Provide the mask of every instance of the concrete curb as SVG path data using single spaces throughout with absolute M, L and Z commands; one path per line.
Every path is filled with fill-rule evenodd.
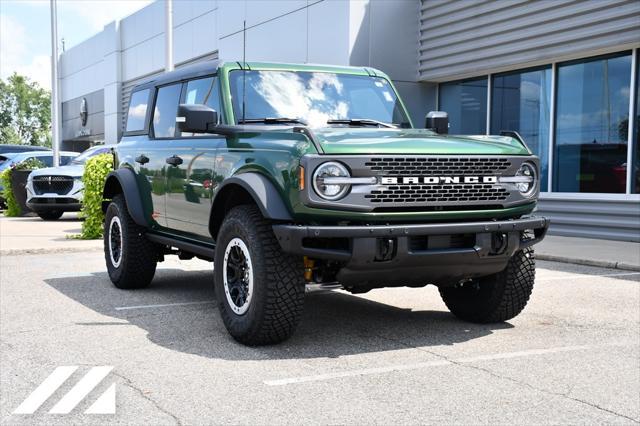
M 535 258 L 539 260 L 553 261 L 558 262 L 576 264 L 588 266 L 592 266 L 605 268 L 625 270 L 637 272 L 640 272 L 640 265 L 636 265 L 620 262 L 598 261 L 600 260 L 585 259 L 573 258 L 569 257 L 535 253 Z
M 43 254 L 75 253 L 102 251 L 104 247 L 100 246 L 92 247 L 63 247 L 41 248 L 8 249 L 0 250 L 0 256 L 13 256 L 20 255 Z

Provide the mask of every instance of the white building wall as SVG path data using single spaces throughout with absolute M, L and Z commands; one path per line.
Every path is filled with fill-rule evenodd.
M 105 37 L 103 64 L 104 104 L 104 135 L 106 143 L 114 143 L 119 140 L 121 128 L 120 123 L 122 122 L 121 99 L 122 77 L 121 46 L 121 39 L 119 33 L 119 22 L 113 22 L 105 27 L 103 33 Z
M 105 74 L 103 64 L 107 35 L 104 31 L 97 34 L 84 42 L 76 48 L 72 48 L 63 54 L 60 61 L 60 83 L 61 101 L 64 102 L 95 91 L 104 88 Z
M 246 20 L 246 60 L 283 62 L 370 66 L 383 70 L 395 81 L 410 106 L 418 106 L 428 86 L 417 83 L 418 14 L 419 4 L 417 0 L 201 0 L 174 0 L 174 59 L 177 65 L 217 51 L 221 60 L 243 60 L 243 24 Z M 105 89 L 105 138 L 108 143 L 116 143 L 120 135 L 122 114 L 121 95 L 123 83 L 160 72 L 164 67 L 164 3 L 159 0 L 116 23 L 109 24 L 102 32 L 64 53 L 61 58 L 61 84 L 62 100 L 66 101 L 96 90 Z

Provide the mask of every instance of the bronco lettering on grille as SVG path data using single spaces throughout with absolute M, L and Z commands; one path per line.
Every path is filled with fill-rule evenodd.
M 423 177 L 414 176 L 410 177 L 380 177 L 380 183 L 384 185 L 409 184 L 458 184 L 463 183 L 467 184 L 482 183 L 497 183 L 498 178 L 494 176 L 427 176 Z

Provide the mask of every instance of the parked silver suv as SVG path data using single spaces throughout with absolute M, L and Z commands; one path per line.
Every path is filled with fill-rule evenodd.
M 84 186 L 82 182 L 82 177 L 87 159 L 97 155 L 111 152 L 112 145 L 98 145 L 86 150 L 65 166 L 47 168 L 35 170 L 29 175 L 27 186 L 27 206 L 35 212 L 44 220 L 57 220 L 67 211 L 80 211 L 82 204 Z

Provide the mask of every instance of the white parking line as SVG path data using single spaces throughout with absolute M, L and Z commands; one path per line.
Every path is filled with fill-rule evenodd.
M 472 357 L 461 358 L 452 360 L 437 360 L 426 362 L 383 367 L 351 370 L 333 373 L 305 376 L 263 381 L 263 383 L 269 386 L 280 386 L 292 384 L 321 381 L 350 377 L 369 375 L 381 374 L 399 371 L 415 370 L 425 368 L 483 361 L 505 359 L 559 353 L 566 352 L 590 350 L 606 347 L 617 346 L 637 346 L 637 343 L 610 343 L 612 344 L 572 346 L 559 347 L 544 349 L 535 349 L 522 351 L 483 355 Z
M 156 308 L 179 306 L 195 305 L 206 304 L 211 304 L 216 302 L 214 301 L 197 301 L 195 302 L 191 302 L 173 303 L 165 304 L 143 305 L 118 307 L 113 308 L 118 311 L 125 310 L 143 309 Z
M 629 276 L 640 275 L 640 272 L 629 272 L 627 273 L 623 273 L 601 274 L 593 274 L 589 275 L 573 273 L 567 273 L 570 275 L 565 276 L 561 276 L 543 277 L 537 278 L 537 280 L 544 281 L 558 280 L 562 280 L 571 279 L 571 280 L 578 279 L 588 279 L 598 277 L 610 277 Z

